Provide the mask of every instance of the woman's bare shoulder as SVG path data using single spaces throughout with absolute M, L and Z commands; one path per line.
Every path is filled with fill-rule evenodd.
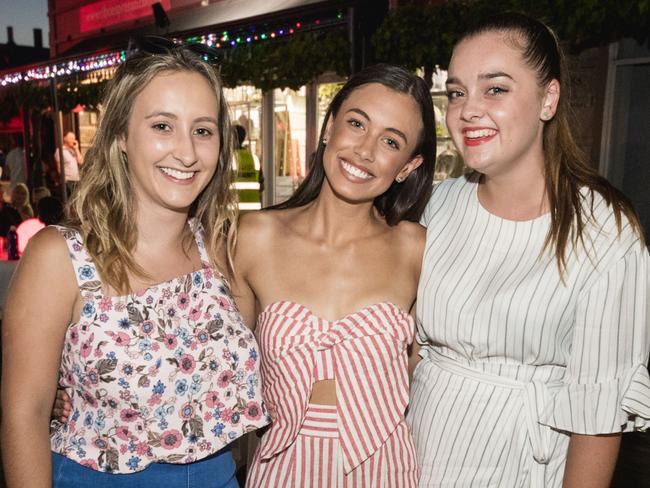
M 52 227 L 46 227 L 33 236 L 30 240 L 21 259 L 21 263 L 27 262 L 38 262 L 42 261 L 51 263 L 51 266 L 64 265 L 69 268 L 69 259 L 64 259 L 69 257 L 69 251 L 64 238 L 58 230 Z
M 407 221 L 402 221 L 395 226 L 395 230 L 399 239 L 407 240 L 413 243 L 417 243 L 423 245 L 426 238 L 426 228 L 419 224 L 419 223 Z
M 268 233 L 275 231 L 280 226 L 284 224 L 286 211 L 280 210 L 262 210 L 258 211 L 248 212 L 240 216 L 239 220 L 238 233 L 240 237 L 246 237 L 250 239 L 259 239 L 263 234 L 268 237 Z
M 77 285 L 69 250 L 64 237 L 58 230 L 52 227 L 48 227 L 41 230 L 30 239 L 20 260 L 20 264 L 17 271 L 18 276 L 26 277 L 30 280 L 56 282 L 61 286 L 65 285 L 71 290 L 76 290 Z
M 7 299 L 8 316 L 16 315 L 17 308 L 21 308 L 22 304 L 29 303 L 30 297 L 38 296 L 39 300 L 31 305 L 35 309 L 41 307 L 53 307 L 61 305 L 64 313 L 68 314 L 79 293 L 74 270 L 67 245 L 62 235 L 55 229 L 50 227 L 39 231 L 29 242 L 20 260 L 19 265 L 13 277 Z M 53 288 L 52 283 L 57 283 Z
M 263 210 L 262 211 L 248 212 L 239 217 L 236 251 L 236 258 L 240 261 L 247 261 L 251 259 L 255 260 L 261 252 L 265 252 L 284 234 L 283 230 L 287 224 L 286 210 Z
M 406 253 L 409 259 L 413 261 L 418 267 L 420 266 L 424 250 L 426 239 L 426 228 L 416 222 L 402 221 L 394 227 L 396 243 L 399 247 L 400 251 Z

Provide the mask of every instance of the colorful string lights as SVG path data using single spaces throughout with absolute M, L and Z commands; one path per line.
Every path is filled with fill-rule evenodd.
M 75 59 L 42 64 L 23 71 L 10 72 L 0 75 L 0 86 L 4 87 L 22 82 L 41 81 L 56 77 L 88 72 L 120 65 L 126 58 L 127 52 L 123 50 L 99 54 L 96 54 Z M 297 22 L 270 30 L 261 32 L 254 26 L 249 28 L 245 31 L 241 30 L 231 32 L 211 33 L 178 40 L 187 43 L 202 43 L 218 49 L 273 39 L 290 36 L 301 30 L 307 30 L 311 28 L 321 28 L 332 25 L 340 24 L 344 16 L 340 10 L 335 18 L 323 20 L 318 18 L 308 22 Z

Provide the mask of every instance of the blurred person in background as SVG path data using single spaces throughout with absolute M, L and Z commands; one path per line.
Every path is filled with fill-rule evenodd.
M 64 162 L 63 169 L 65 174 L 66 190 L 68 195 L 71 196 L 80 178 L 80 167 L 84 161 L 83 157 L 79 149 L 79 145 L 74 132 L 67 132 L 63 138 L 63 146 L 62 150 Z M 57 166 L 57 170 L 59 174 L 61 173 L 60 152 L 58 147 L 55 151 L 54 158 Z
M 65 217 L 64 208 L 61 202 L 58 198 L 51 196 L 45 196 L 38 200 L 37 209 L 37 216 L 41 222 L 42 222 L 46 225 L 56 225 L 62 223 Z
M 11 204 L 18 212 L 22 220 L 25 220 L 34 217 L 34 212 L 29 200 L 29 191 L 27 187 L 24 183 L 19 183 L 12 189 L 11 196 Z
M 6 238 L 9 230 L 12 226 L 18 226 L 22 221 L 20 214 L 12 205 L 10 202 L 5 201 L 1 187 L 0 189 L 0 237 Z
M 39 186 L 34 188 L 33 187 L 31 199 L 33 208 L 38 208 L 38 203 L 40 199 L 47 196 L 51 196 L 51 192 L 47 187 L 43 186 Z
M 26 183 L 25 167 L 26 163 L 24 149 L 23 147 L 24 143 L 23 134 L 15 134 L 12 138 L 12 147 L 6 156 L 5 171 L 11 183 L 11 190 L 20 183 Z

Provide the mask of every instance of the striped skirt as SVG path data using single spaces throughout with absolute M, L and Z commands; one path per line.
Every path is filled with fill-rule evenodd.
M 259 461 L 259 448 L 256 453 L 249 472 L 246 487 L 251 488 L 283 487 L 306 488 L 410 488 L 417 486 L 418 472 L 414 447 L 410 433 L 405 422 L 401 422 L 396 429 L 378 451 L 346 475 L 343 468 L 343 460 L 338 439 L 338 432 L 336 406 L 309 404 L 303 425 L 294 443 L 285 451 L 266 461 Z

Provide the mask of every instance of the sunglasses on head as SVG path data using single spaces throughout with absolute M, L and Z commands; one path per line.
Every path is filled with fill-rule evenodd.
M 159 36 L 147 35 L 149 36 L 141 36 L 133 38 L 129 41 L 128 53 L 127 57 L 135 53 L 156 54 L 164 54 L 172 52 L 179 49 L 186 49 L 201 57 L 202 60 L 210 64 L 218 64 L 221 60 L 220 52 L 217 49 L 198 42 L 194 43 L 175 42 L 174 40 Z

